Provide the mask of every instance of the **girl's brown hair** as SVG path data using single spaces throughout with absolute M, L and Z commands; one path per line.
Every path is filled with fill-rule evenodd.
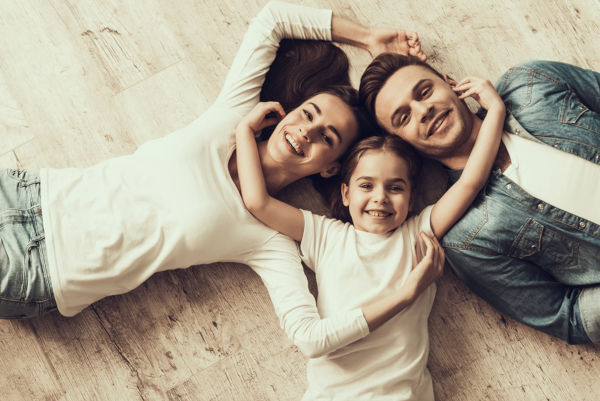
M 351 222 L 351 217 L 347 207 L 343 205 L 341 193 L 341 183 L 349 185 L 350 179 L 363 155 L 369 151 L 387 151 L 392 153 L 406 161 L 409 168 L 409 175 L 411 190 L 414 196 L 417 178 L 421 168 L 421 159 L 412 146 L 397 136 L 389 135 L 384 136 L 372 136 L 362 140 L 353 146 L 346 156 L 341 169 L 340 182 L 337 193 L 332 195 L 330 206 L 332 217 L 347 222 Z

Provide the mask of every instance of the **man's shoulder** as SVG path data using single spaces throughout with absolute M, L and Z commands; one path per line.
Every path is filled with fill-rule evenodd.
M 523 87 L 528 87 L 536 83 L 543 83 L 553 85 L 561 85 L 565 83 L 561 77 L 563 70 L 571 66 L 560 62 L 541 60 L 531 60 L 520 63 L 510 68 L 500 77 L 495 86 L 500 96 L 506 96 L 516 89 Z

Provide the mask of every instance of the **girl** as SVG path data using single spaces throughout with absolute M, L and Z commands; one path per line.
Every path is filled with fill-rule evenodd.
M 343 166 L 340 200 L 352 225 L 295 208 L 270 196 L 265 185 L 254 138 L 258 130 L 285 116 L 283 109 L 275 102 L 261 103 L 241 121 L 236 130 L 238 168 L 244 202 L 250 211 L 262 222 L 299 242 L 302 258 L 316 273 L 319 295 L 317 308 L 323 318 L 360 306 L 372 334 L 326 356 L 310 360 L 308 364 L 308 389 L 303 399 L 354 399 L 433 400 L 431 379 L 426 367 L 428 351 L 427 317 L 432 305 L 435 287 L 428 285 L 441 275 L 444 255 L 436 238 L 441 238 L 460 216 L 478 193 L 490 172 L 499 145 L 506 108 L 489 81 L 471 77 L 454 86 L 461 98 L 472 96 L 488 111 L 462 177 L 433 205 L 427 207 L 417 216 L 407 219 L 414 197 L 415 178 L 418 171 L 418 160 L 413 150 L 396 136 L 374 137 L 363 140 L 350 152 Z M 323 139 L 320 132 L 311 132 L 284 125 L 285 136 L 299 154 L 307 145 Z M 304 112 L 311 113 L 312 109 L 307 105 Z
M 214 104 L 200 117 L 188 126 L 165 137 L 144 144 L 133 154 L 104 161 L 88 168 L 42 169 L 39 174 L 20 170 L 7 170 L 0 174 L 0 317 L 21 318 L 38 315 L 56 309 L 64 316 L 73 316 L 98 299 L 133 290 L 155 272 L 221 261 L 246 263 L 258 273 L 266 285 L 283 328 L 294 343 L 308 355 L 321 355 L 365 336 L 369 331 L 359 308 L 322 320 L 318 313 L 293 242 L 255 220 L 244 207 L 236 185 L 237 173 L 233 135 L 237 122 L 257 104 L 264 77 L 275 56 L 280 40 L 286 37 L 354 42 L 375 53 L 391 46 L 409 47 L 406 35 L 394 31 L 370 30 L 331 15 L 331 11 L 271 2 L 264 8 L 250 25 L 220 93 Z M 274 192 L 300 178 L 318 173 L 328 176 L 337 170 L 338 159 L 358 136 L 357 95 L 351 88 L 343 87 L 324 94 L 311 95 L 303 104 L 320 109 L 311 120 L 307 121 L 303 108 L 291 110 L 281 123 L 301 129 L 327 129 L 333 142 L 319 142 L 307 147 L 302 155 L 293 151 L 280 128 L 269 139 L 261 143 L 262 168 L 270 190 Z M 412 45 L 419 43 L 412 35 Z

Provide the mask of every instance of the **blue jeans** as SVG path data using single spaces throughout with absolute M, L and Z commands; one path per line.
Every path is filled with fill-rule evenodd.
M 40 202 L 40 180 L 37 174 L 20 170 L 0 170 L 0 318 L 15 319 L 37 316 L 56 309 L 54 297 L 48 272 L 45 239 Z
M 559 209 L 530 195 L 498 170 L 492 173 L 484 188 L 464 216 L 444 237 L 443 243 L 448 261 L 458 276 L 476 293 L 502 312 L 535 328 L 573 343 L 600 342 L 600 225 Z M 600 73 L 557 62 L 535 61 L 515 66 L 505 73 L 496 85 L 498 92 L 507 106 L 508 114 L 504 129 L 510 134 L 521 136 L 572 154 L 600 165 Z M 450 181 L 457 181 L 461 171 L 450 171 Z M 600 206 L 597 200 L 590 200 L 592 207 Z

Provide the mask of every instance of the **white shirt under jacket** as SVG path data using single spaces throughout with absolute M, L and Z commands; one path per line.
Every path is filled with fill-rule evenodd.
M 249 265 L 265 283 L 282 327 L 293 342 L 309 357 L 324 354 L 368 335 L 368 327 L 360 309 L 355 308 L 321 320 L 302 268 L 295 242 L 263 225 L 248 212 L 228 172 L 228 161 L 235 147 L 234 130 L 239 120 L 256 105 L 266 72 L 275 56 L 280 40 L 286 37 L 331 40 L 331 11 L 312 9 L 290 4 L 270 3 L 252 21 L 226 79 L 224 86 L 215 103 L 190 125 L 167 136 L 143 144 L 134 154 L 107 160 L 89 168 L 41 169 L 41 182 L 43 218 L 46 234 L 50 276 L 58 308 L 62 315 L 71 316 L 103 297 L 128 292 L 138 286 L 156 272 L 219 261 L 239 262 Z

